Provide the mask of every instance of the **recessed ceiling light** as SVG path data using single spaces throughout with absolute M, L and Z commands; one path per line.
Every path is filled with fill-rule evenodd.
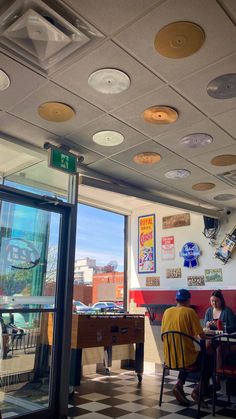
M 170 171 L 169 171 L 165 173 L 165 177 L 169 179 L 177 179 L 186 177 L 190 175 L 191 173 L 191 172 L 185 169 L 175 169 Z
M 236 196 L 232 194 L 218 194 L 220 195 L 216 195 L 213 199 L 219 201 L 226 201 L 234 199 Z
M 129 76 L 125 73 L 119 70 L 111 68 L 101 69 L 96 71 L 89 76 L 88 80 L 88 84 L 95 90 L 101 93 L 106 94 L 117 94 L 122 92 L 128 89 L 130 85 L 130 80 Z
M 3 91 L 7 89 L 10 85 L 10 80 L 8 76 L 4 71 L 0 69 L 0 91 Z
M 193 185 L 192 188 L 193 190 L 200 191 L 205 191 L 210 190 L 214 188 L 215 188 L 216 185 L 213 183 L 208 183 L 204 182 L 206 183 L 198 183 Z
M 124 141 L 124 137 L 121 133 L 114 131 L 102 131 L 95 133 L 92 138 L 95 143 L 100 145 L 103 146 L 116 146 L 120 144 Z
M 75 112 L 73 108 L 63 103 L 57 102 L 45 102 L 38 107 L 38 112 L 41 117 L 42 118 L 48 121 L 53 122 L 65 122 L 71 119 L 75 116 Z
M 227 155 L 220 155 L 215 157 L 211 160 L 211 164 L 217 166 L 229 166 L 235 164 L 236 164 L 236 155 L 231 155 L 225 154 Z
M 144 110 L 143 115 L 142 113 L 144 119 L 146 122 L 159 125 L 160 124 L 168 124 L 173 123 L 177 120 L 178 116 L 178 114 L 176 110 L 170 107 L 164 106 L 154 106 L 148 108 Z
M 160 154 L 153 152 L 141 152 L 143 153 L 139 153 L 133 157 L 133 161 L 138 164 L 149 165 L 150 165 L 158 163 L 161 159 L 161 158 Z
M 157 34 L 155 38 L 154 45 L 158 53 L 168 58 L 177 59 L 187 57 L 193 54 L 200 49 L 203 44 L 205 40 L 205 34 L 203 29 L 198 25 L 194 23 L 186 21 L 180 21 L 178 22 L 174 22 L 163 27 Z
M 213 138 L 209 134 L 201 133 L 193 133 L 185 136 L 179 141 L 181 145 L 182 145 L 189 148 L 196 148 L 204 146 L 213 142 Z
M 236 96 L 236 73 L 233 73 L 229 74 L 225 74 L 218 77 L 214 79 L 209 83 L 207 87 L 207 91 L 208 95 L 214 98 L 219 99 L 228 99 L 232 98 Z

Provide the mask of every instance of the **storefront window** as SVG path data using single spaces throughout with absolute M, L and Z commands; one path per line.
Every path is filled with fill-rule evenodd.
M 78 312 L 95 310 L 96 311 L 116 311 L 123 310 L 124 302 L 124 228 L 125 220 L 123 215 L 100 209 L 82 204 L 79 204 L 78 209 L 76 250 L 74 280 L 74 310 Z M 81 303 L 85 304 L 84 307 Z

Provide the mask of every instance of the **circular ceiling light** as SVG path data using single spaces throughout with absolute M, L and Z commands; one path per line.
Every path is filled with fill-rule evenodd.
M 146 122 L 159 125 L 166 124 L 174 123 L 178 118 L 178 114 L 176 110 L 172 108 L 165 106 L 154 106 L 146 109 L 144 111 L 142 115 L 143 117 Z
M 216 185 L 213 183 L 197 183 L 192 186 L 192 189 L 198 191 L 205 191 L 210 190 L 214 188 L 215 188 Z
M 154 41 L 154 46 L 158 53 L 165 57 L 170 58 L 177 59 L 187 57 L 193 54 L 199 50 L 203 44 L 205 40 L 205 34 L 203 29 L 198 25 L 194 23 L 186 21 L 177 21 L 179 22 L 174 22 L 163 27 L 157 34 Z
M 125 73 L 119 70 L 110 68 L 101 69 L 96 71 L 89 76 L 88 80 L 88 84 L 95 90 L 101 93 L 106 94 L 117 94 L 122 92 L 128 89 L 130 85 L 130 80 L 129 76 Z
M 236 196 L 232 194 L 218 194 L 220 195 L 216 195 L 213 199 L 219 201 L 226 201 L 234 199 Z
M 193 133 L 185 136 L 179 141 L 181 145 L 182 145 L 189 148 L 196 148 L 204 146 L 213 142 L 213 138 L 211 135 L 203 133 Z
M 170 171 L 169 171 L 165 173 L 165 177 L 169 179 L 175 179 L 184 178 L 190 175 L 191 173 L 191 172 L 185 169 L 175 169 Z
M 38 112 L 41 118 L 51 122 L 65 122 L 71 119 L 75 116 L 75 112 L 73 108 L 63 103 L 57 102 L 45 102 L 38 107 Z
M 10 85 L 10 80 L 8 76 L 4 71 L 0 69 L 0 91 L 3 91 L 7 89 Z
M 236 73 L 232 73 L 230 74 L 225 74 L 218 77 L 214 79 L 209 83 L 207 87 L 207 91 L 208 95 L 216 99 L 228 99 L 232 98 L 236 96 Z
M 95 133 L 92 138 L 95 143 L 102 146 L 106 146 L 108 147 L 112 146 L 116 146 L 120 144 L 124 141 L 124 137 L 121 133 L 114 131 L 102 131 Z
M 157 153 L 153 152 L 141 152 L 143 153 L 139 153 L 133 157 L 133 161 L 138 164 L 149 165 L 155 164 L 159 162 L 161 159 L 161 155 Z
M 236 155 L 233 155 L 227 154 L 225 155 L 220 155 L 215 157 L 211 160 L 211 164 L 217 166 L 229 166 L 235 164 L 236 164 Z

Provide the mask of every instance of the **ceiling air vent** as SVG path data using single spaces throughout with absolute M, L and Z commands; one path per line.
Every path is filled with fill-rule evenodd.
M 78 16 L 67 7 L 59 1 L 47 1 L 47 4 L 40 0 L 16 0 L 0 15 L 0 47 L 6 51 L 47 74 L 56 70 L 70 58 L 81 51 L 85 46 L 89 46 L 103 36 L 98 31 Z
M 223 181 L 231 186 L 236 187 L 236 170 L 233 170 L 218 174 L 215 176 L 222 181 Z

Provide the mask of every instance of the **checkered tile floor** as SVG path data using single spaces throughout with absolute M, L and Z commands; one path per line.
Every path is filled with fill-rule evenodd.
M 76 390 L 74 396 L 70 398 L 68 410 L 68 419 L 76 418 L 83 419 L 105 419 L 109 418 L 132 419 L 142 419 L 159 418 L 178 419 L 186 417 L 192 418 L 196 416 L 196 404 L 187 408 L 178 404 L 172 393 L 173 386 L 176 382 L 176 379 L 172 377 L 166 377 L 163 396 L 163 402 L 161 408 L 158 406 L 161 381 L 161 374 L 144 374 L 142 382 L 139 384 L 135 372 L 124 372 L 111 373 L 110 376 L 104 376 L 98 375 L 86 376 Z M 232 397 L 232 403 L 230 408 L 228 408 L 226 399 L 222 394 L 218 393 L 218 397 L 216 411 L 216 419 L 229 417 L 230 418 L 236 418 L 236 397 Z M 201 408 L 201 418 L 212 418 L 211 411 L 211 401 L 209 398 L 208 403 L 208 408 Z M 192 383 L 188 382 L 185 387 L 185 392 L 190 395 L 194 386 Z

